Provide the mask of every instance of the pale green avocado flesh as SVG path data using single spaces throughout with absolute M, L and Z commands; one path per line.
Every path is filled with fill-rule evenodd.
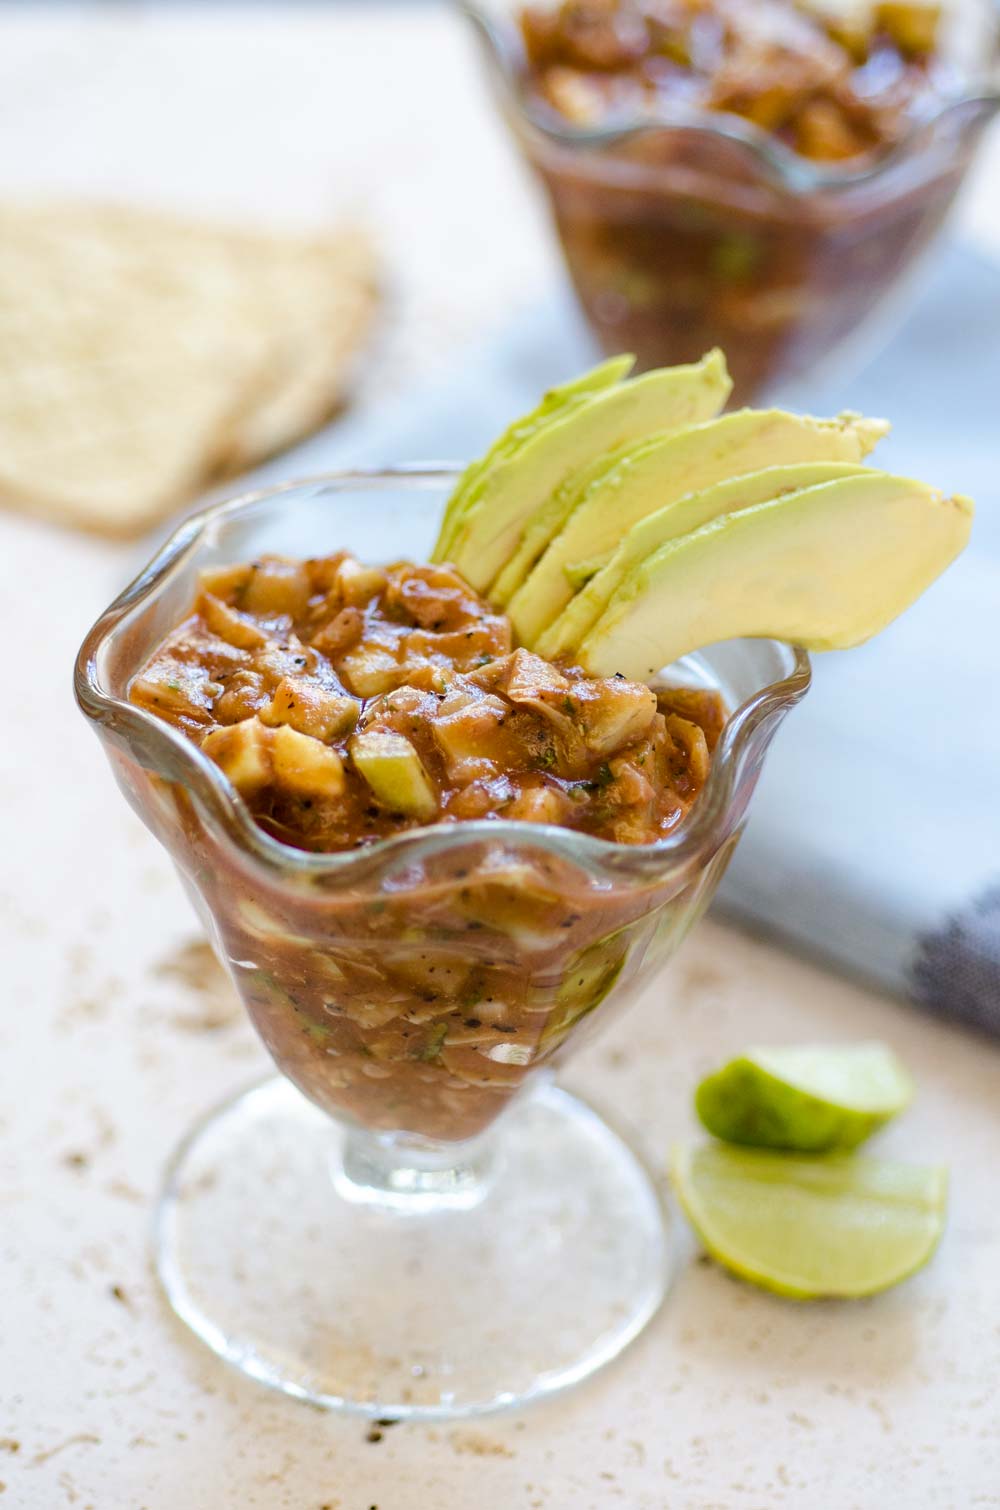
M 445 561 L 461 517 L 478 504 L 488 474 L 518 453 L 542 427 L 554 422 L 600 391 L 620 385 L 634 365 L 634 358 L 628 354 L 604 362 L 571 382 L 549 390 L 534 410 L 515 421 L 502 433 L 485 454 L 466 468 L 448 500 L 432 560 Z
M 358 733 L 350 741 L 348 747 L 353 764 L 380 802 L 393 812 L 429 821 L 437 815 L 437 801 L 433 789 L 416 749 L 405 736 L 386 730 L 371 730 Z
M 886 430 L 885 423 L 846 415 L 834 420 L 821 420 L 774 410 L 742 410 L 648 442 L 594 482 L 507 606 L 518 642 L 531 648 L 572 599 L 574 587 L 566 571 L 576 564 L 612 551 L 636 522 L 691 493 L 770 465 L 816 461 L 860 462 Z
M 489 492 L 488 507 L 469 517 L 468 544 L 455 543 L 451 558 L 465 572 L 470 558 L 483 579 L 496 566 L 495 574 L 487 584 L 492 602 L 505 606 L 594 481 L 638 445 L 648 444 L 653 437 L 706 421 L 721 412 L 732 388 L 722 354 L 713 350 L 698 363 L 651 372 L 596 397 L 558 427 L 550 428 L 507 476 L 498 473 Z M 545 495 L 539 491 L 537 468 L 541 461 L 546 478 L 558 472 L 561 481 Z M 482 564 L 478 553 L 486 551 Z
M 690 532 L 724 514 L 841 477 L 862 473 L 863 467 L 855 463 L 815 461 L 796 465 L 772 465 L 687 495 L 636 522 L 609 557 L 592 559 L 567 570 L 571 581 L 578 582 L 577 591 L 556 619 L 538 636 L 534 649 L 548 659 L 573 650 L 586 636 L 628 574 L 667 541 Z
M 971 527 L 972 503 L 861 465 L 888 425 L 848 413 L 827 421 L 776 410 L 744 410 L 718 418 L 731 387 L 722 353 L 713 351 L 696 364 L 650 372 L 626 382 L 633 358 L 615 358 L 547 394 L 535 410 L 510 425 L 481 459 L 467 467 L 448 504 L 432 560 L 453 562 L 474 588 L 508 611 L 517 642 L 550 659 L 568 655 L 593 675 L 649 679 L 679 656 L 731 636 L 775 637 L 818 651 L 856 645 L 881 630 L 921 594 L 963 548 Z M 417 780 L 408 797 L 415 811 L 426 805 Z
M 576 470 L 526 524 L 515 552 L 497 576 L 489 590 L 490 599 L 500 607 L 506 606 L 552 541 L 556 537 L 588 491 L 621 462 L 652 442 L 648 437 L 643 441 L 630 440 L 611 451 L 604 453 L 589 465 Z
M 732 637 L 770 637 L 818 650 L 848 648 L 874 636 L 913 602 L 961 551 L 969 537 L 973 508 L 966 497 L 948 498 L 923 484 L 874 472 L 839 479 L 728 514 L 660 547 L 628 575 L 579 647 L 578 662 L 593 675 L 651 679 L 665 666 L 692 650 Z

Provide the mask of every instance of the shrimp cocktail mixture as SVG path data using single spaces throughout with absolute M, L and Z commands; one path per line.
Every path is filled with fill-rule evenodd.
M 725 347 L 740 398 L 808 370 L 876 307 L 908 261 L 940 225 L 969 157 L 956 131 L 944 151 L 920 126 L 973 85 L 944 7 L 925 0 L 567 0 L 523 6 L 515 86 L 524 109 L 546 129 L 524 137 L 529 157 L 543 178 L 580 302 L 607 351 L 634 350 L 644 366 L 691 359 L 714 343 Z M 908 171 L 889 171 L 897 150 L 910 154 Z M 748 133 L 764 156 L 733 144 Z M 843 182 L 859 174 L 872 176 L 846 191 Z M 767 165 L 779 153 L 785 179 Z
M 954 81 L 955 65 L 946 52 L 941 7 L 930 0 L 875 0 L 871 3 L 831 3 L 815 0 L 563 0 L 559 5 L 525 5 L 520 21 L 533 91 L 562 117 L 578 125 L 604 124 L 624 115 L 657 117 L 659 104 L 682 102 L 710 111 L 737 115 L 767 130 L 803 157 L 816 161 L 844 161 L 877 153 L 903 136 L 929 95 L 944 94 Z
M 301 562 L 272 557 L 204 574 L 194 612 L 171 634 L 133 685 L 134 700 L 181 728 L 222 768 L 264 829 L 295 847 L 319 851 L 355 849 L 417 824 L 498 818 L 563 825 L 621 843 L 646 843 L 664 836 L 679 822 L 703 785 L 724 715 L 716 693 L 675 688 L 657 691 L 624 677 L 592 678 L 569 664 L 554 664 L 512 644 L 510 621 L 496 612 L 449 567 L 397 563 L 382 570 L 341 554 Z
M 971 505 L 862 465 L 885 425 L 849 414 L 830 421 L 763 410 L 717 416 L 729 390 L 724 361 L 717 351 L 699 363 L 627 381 L 628 360 L 615 360 L 550 393 L 462 475 L 446 507 L 431 564 L 367 564 L 342 551 L 303 561 L 271 555 L 202 572 L 195 601 L 131 682 L 131 702 L 180 731 L 229 779 L 227 819 L 247 812 L 272 843 L 221 839 L 185 786 L 132 772 L 129 780 L 159 782 L 155 822 L 207 910 L 257 1028 L 280 1066 L 320 1107 L 373 1128 L 459 1141 L 484 1129 L 532 1070 L 550 1061 L 578 1022 L 678 941 L 738 836 L 739 818 L 687 864 L 618 865 L 613 847 L 654 847 L 683 825 L 719 754 L 725 712 L 719 693 L 659 673 L 691 650 L 732 636 L 761 635 L 828 649 L 857 643 L 879 630 L 941 571 L 967 538 Z M 302 851 L 342 857 L 344 864 L 308 863 Z
M 500 818 L 563 825 L 609 840 L 637 845 L 659 839 L 679 823 L 704 783 L 724 714 L 716 693 L 650 687 L 623 677 L 595 678 L 512 646 L 510 624 L 448 567 L 398 563 L 383 570 L 340 553 L 304 562 L 270 557 L 205 574 L 193 611 L 164 642 L 132 685 L 133 700 L 183 730 L 223 769 L 263 829 L 288 844 L 313 851 L 355 850 L 417 825 Z M 331 937 L 302 937 L 300 919 L 285 930 L 256 894 L 241 897 L 232 911 L 228 953 L 255 966 L 239 980 L 268 1046 L 313 1098 L 375 1126 L 401 1126 L 439 1137 L 466 1137 L 488 1122 L 533 1064 L 556 1049 L 573 1021 L 597 1004 L 621 972 L 629 937 L 606 905 L 539 863 L 526 868 L 498 847 L 463 874 L 422 875 L 401 904 L 391 895 L 361 907 L 330 902 Z

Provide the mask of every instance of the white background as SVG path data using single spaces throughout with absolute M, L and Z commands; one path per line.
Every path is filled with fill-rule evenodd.
M 397 1427 L 370 1445 L 361 1423 L 328 1418 L 262 1393 L 210 1360 L 169 1317 L 150 1277 L 146 1244 L 149 1207 L 167 1151 L 199 1111 L 263 1071 L 263 1053 L 224 995 L 212 1007 L 157 969 L 196 933 L 167 860 L 127 811 L 68 692 L 69 666 L 83 631 L 127 575 L 137 553 L 6 517 L 0 520 L 0 640 L 8 649 L 0 762 L 0 920 L 6 988 L 0 1018 L 0 1506 L 89 1510 L 322 1510 L 589 1510 L 879 1510 L 1000 1506 L 1000 1228 L 995 1167 L 1000 1080 L 997 1050 L 707 923 L 639 1006 L 570 1067 L 568 1081 L 627 1113 L 658 1170 L 671 1139 L 690 1131 L 689 1094 L 697 1074 L 748 1041 L 885 1036 L 911 1064 L 921 1088 L 916 1108 L 883 1139 L 887 1150 L 951 1162 L 954 1206 L 944 1246 L 928 1271 L 886 1297 L 850 1306 L 792 1306 L 740 1286 L 712 1268 L 687 1260 L 662 1316 L 620 1364 L 560 1402 L 468 1429 Z M 465 343 L 532 301 L 558 271 L 542 212 L 491 114 L 467 39 L 442 9 L 364 6 L 4 7 L 0 10 L 0 190 L 105 192 L 215 212 L 312 222 L 344 207 L 366 212 L 380 237 L 386 266 L 388 322 L 362 394 L 366 405 L 452 364 Z M 1000 242 L 997 140 L 959 212 L 964 228 L 984 245 Z

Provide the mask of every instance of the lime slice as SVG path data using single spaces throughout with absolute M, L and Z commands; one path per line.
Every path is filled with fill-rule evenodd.
M 678 1146 L 672 1153 L 671 1176 L 683 1209 L 710 1255 L 731 1272 L 775 1293 L 799 1299 L 866 1296 L 888 1288 L 920 1269 L 930 1257 L 943 1231 L 948 1176 L 943 1166 L 919 1166 L 851 1154 L 814 1158 L 707 1143 L 700 1146 Z
M 700 1120 L 708 1131 L 727 1142 L 807 1152 L 853 1149 L 907 1105 L 914 1094 L 911 1079 L 889 1048 L 877 1041 L 852 1045 L 764 1048 L 752 1048 L 700 1082 L 694 1100 Z

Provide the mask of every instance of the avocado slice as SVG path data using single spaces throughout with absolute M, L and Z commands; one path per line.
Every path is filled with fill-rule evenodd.
M 483 491 L 483 481 L 491 469 L 511 459 L 536 433 L 600 391 L 620 385 L 633 367 L 635 358 L 629 354 L 608 360 L 567 384 L 554 387 L 545 394 L 537 407 L 508 426 L 483 456 L 473 462 L 465 469 L 447 503 L 433 560 L 449 560 L 448 553 L 460 517 L 477 504 Z
M 564 481 L 521 526 L 520 541 L 488 589 L 490 598 L 498 606 L 506 606 L 590 486 L 635 448 L 661 433 L 670 432 L 713 418 L 723 409 L 732 387 L 722 352 L 714 349 L 697 363 L 654 371 L 629 383 L 615 395 L 604 395 L 600 407 L 593 402 L 579 418 L 574 435 L 563 434 L 562 439 L 578 449 L 578 462 Z
M 550 626 L 541 633 L 534 648 L 538 654 L 550 659 L 573 652 L 596 622 L 627 575 L 667 541 L 690 532 L 724 514 L 865 470 L 857 464 L 846 462 L 811 462 L 798 465 L 770 466 L 686 495 L 638 521 L 609 557 L 592 559 L 567 569 L 567 577 L 578 587 L 574 596 Z
M 519 643 L 533 649 L 541 634 L 570 602 L 575 590 L 566 569 L 613 550 L 635 522 L 688 494 L 770 464 L 827 460 L 860 461 L 888 429 L 886 422 L 845 414 L 831 421 L 793 415 L 781 410 L 743 410 L 642 444 L 592 485 L 507 607 Z
M 489 588 L 489 598 L 498 607 L 504 608 L 517 591 L 580 502 L 593 486 L 639 448 L 659 437 L 647 435 L 640 439 L 632 438 L 613 450 L 604 452 L 589 464 L 572 473 L 525 525 L 517 548 Z
M 656 371 L 591 396 L 537 428 L 516 450 L 492 463 L 478 476 L 472 496 L 454 518 L 435 548 L 434 559 L 449 559 L 478 591 L 486 591 L 518 550 L 526 524 L 535 522 L 571 475 L 628 442 L 717 414 L 731 388 L 722 353 L 713 352 L 698 364 Z M 549 526 L 554 533 L 562 519 L 557 509 Z M 546 542 L 542 539 L 530 547 L 540 551 Z M 531 564 L 530 557 L 523 562 L 525 572 Z
M 390 730 L 370 729 L 354 735 L 348 746 L 353 765 L 365 780 L 379 801 L 392 811 L 425 820 L 433 819 L 437 813 L 436 796 L 416 749 L 406 737 Z
M 918 482 L 872 471 L 846 477 L 728 514 L 660 547 L 628 576 L 581 645 L 578 660 L 590 673 L 648 679 L 668 664 L 696 648 L 735 636 L 774 637 L 817 650 L 848 648 L 869 639 L 905 610 L 958 555 L 969 536 L 974 505 L 965 497 L 950 498 Z

